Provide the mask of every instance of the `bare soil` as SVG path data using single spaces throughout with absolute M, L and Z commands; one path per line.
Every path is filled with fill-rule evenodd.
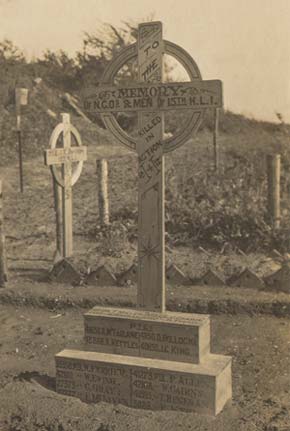
M 227 405 L 223 412 L 215 418 L 192 414 L 173 412 L 155 412 L 132 409 L 119 405 L 115 406 L 103 403 L 94 405 L 87 405 L 76 399 L 55 393 L 54 388 L 55 381 L 54 354 L 66 347 L 77 347 L 82 343 L 83 327 L 81 310 L 59 310 L 55 312 L 43 309 L 23 307 L 1 306 L 0 385 L 0 429 L 4 431 L 73 430 L 85 431 L 119 430 L 181 430 L 250 431 L 254 430 L 273 431 L 285 431 L 290 429 L 290 354 L 290 323 L 289 319 L 266 316 L 212 316 L 212 352 L 226 354 L 233 356 L 233 401 L 231 405 Z

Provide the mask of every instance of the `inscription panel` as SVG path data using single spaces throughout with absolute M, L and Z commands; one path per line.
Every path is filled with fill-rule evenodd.
M 223 103 L 222 96 L 222 84 L 220 80 L 197 80 L 192 82 L 155 84 L 138 84 L 134 86 L 119 87 L 113 86 L 98 88 L 87 92 L 91 95 L 86 97 L 84 104 L 85 111 L 93 113 L 119 112 L 121 111 L 126 112 L 130 111 L 139 112 L 144 112 L 176 110 L 188 109 L 193 110 L 222 107 Z M 152 68 L 151 64 L 155 65 L 153 71 L 157 71 L 157 61 L 155 57 L 141 74 L 141 78 L 147 77 Z
M 106 402 L 114 404 L 120 403 L 124 405 L 136 408 L 155 410 L 174 410 L 212 414 L 217 414 L 231 397 L 231 359 L 224 356 L 211 355 L 206 366 L 174 363 L 173 362 L 88 352 L 66 350 L 56 355 L 56 391 L 65 395 L 75 396 L 88 403 Z M 223 383 L 223 388 L 219 388 L 219 381 Z
M 200 316 L 199 318 L 183 319 L 178 320 L 178 312 L 171 316 L 168 312 L 159 321 L 157 317 L 163 315 L 159 313 L 151 317 L 152 311 L 147 317 L 145 312 L 130 312 L 130 310 L 120 310 L 104 309 L 96 307 L 90 312 L 85 314 L 84 318 L 85 322 L 85 342 L 88 349 L 106 353 L 122 354 L 132 356 L 141 356 L 147 358 L 152 358 L 191 363 L 199 363 L 209 354 L 210 346 L 210 326 L 208 316 Z M 110 311 L 115 311 L 115 315 L 110 315 Z
M 80 147 L 60 148 L 48 149 L 50 150 L 45 150 L 45 164 L 50 165 L 58 164 L 62 164 L 68 161 L 70 162 L 85 161 L 87 158 L 87 147 L 82 146 Z

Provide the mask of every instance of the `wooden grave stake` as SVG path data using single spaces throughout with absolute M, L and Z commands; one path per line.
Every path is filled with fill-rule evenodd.
M 108 186 L 108 161 L 105 159 L 96 159 L 96 168 L 98 187 L 98 203 L 100 223 L 102 225 L 109 225 L 109 209 Z
M 54 130 L 50 139 L 50 145 L 51 149 L 45 150 L 45 165 L 50 166 L 54 178 L 57 183 L 62 189 L 62 207 L 63 221 L 62 225 L 63 229 L 63 257 L 66 258 L 71 256 L 73 252 L 72 219 L 72 187 L 78 179 L 82 171 L 83 163 L 87 158 L 87 148 L 81 144 L 81 139 L 78 132 L 70 122 L 70 114 L 61 114 L 62 122 Z M 59 148 L 55 148 L 58 140 L 61 133 L 63 138 L 63 147 Z M 71 147 L 71 135 L 74 135 L 77 145 L 76 147 Z M 78 162 L 78 165 L 73 174 L 72 170 L 72 162 Z M 61 165 L 61 175 L 56 167 Z
M 21 122 L 21 106 L 23 106 L 27 105 L 28 101 L 28 89 L 24 88 L 16 88 L 15 91 L 15 95 L 16 117 L 16 126 L 18 143 L 19 163 L 19 170 L 20 186 L 20 190 L 22 194 L 24 190 L 23 172 L 23 168 L 22 145 Z
M 280 207 L 280 181 L 281 157 L 278 153 L 274 155 L 267 155 L 267 167 L 268 189 L 268 208 L 269 218 L 273 229 L 279 229 L 280 227 L 281 212 Z
M 125 48 L 108 66 L 98 87 L 87 91 L 84 95 L 84 110 L 90 113 L 101 113 L 105 125 L 117 139 L 121 143 L 138 153 L 138 275 L 137 304 L 139 308 L 163 312 L 165 308 L 164 194 L 164 155 L 188 141 L 201 124 L 206 108 L 222 108 L 222 83 L 218 80 L 203 81 L 196 63 L 183 49 L 170 42 L 162 39 L 162 22 L 151 22 L 138 25 L 138 43 Z M 184 130 L 180 131 L 174 136 L 164 139 L 163 131 L 164 127 L 163 112 L 171 110 L 186 110 L 192 111 Z M 177 82 L 163 83 L 163 53 L 173 56 L 184 66 L 190 77 L 190 82 Z M 138 72 L 139 82 L 124 86 L 113 85 L 114 78 L 119 70 L 134 58 L 138 59 Z M 112 113 L 137 111 L 139 120 L 138 138 L 134 138 L 123 130 Z
M 214 157 L 214 168 L 217 173 L 219 170 L 219 145 L 218 138 L 219 140 L 219 108 L 215 108 L 214 111 L 214 128 L 213 137 Z
M 57 260 L 63 256 L 62 230 L 62 194 L 61 185 L 60 187 L 54 177 L 52 177 L 53 186 L 54 204 L 56 223 L 56 257 L 55 255 L 56 260 Z
M 6 283 L 8 278 L 7 271 L 6 251 L 5 246 L 5 239 L 3 223 L 4 218 L 3 213 L 3 203 L 2 184 L 2 180 L 0 180 L 0 287 L 5 287 L 5 283 Z

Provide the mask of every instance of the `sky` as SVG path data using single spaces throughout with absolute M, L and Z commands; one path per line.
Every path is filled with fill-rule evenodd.
M 62 49 L 73 55 L 77 50 L 81 50 L 84 32 L 94 33 L 103 21 L 121 27 L 123 21 L 143 22 L 154 13 L 154 20 L 162 20 L 164 38 L 181 46 L 192 56 L 199 67 L 203 79 L 222 79 L 224 88 L 224 100 L 225 108 L 252 118 L 275 121 L 277 112 L 281 113 L 285 121 L 290 122 L 290 0 L 64 0 L 0 0 L 0 41 L 7 38 L 13 41 L 28 57 L 39 56 L 47 49 L 55 50 Z

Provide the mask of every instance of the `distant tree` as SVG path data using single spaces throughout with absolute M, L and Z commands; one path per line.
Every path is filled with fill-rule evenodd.
M 124 27 L 118 28 L 110 24 L 106 23 L 102 24 L 96 33 L 91 35 L 85 32 L 84 45 L 84 53 L 87 54 L 93 55 L 101 60 L 105 61 L 109 61 L 122 49 L 135 41 L 137 36 L 137 26 L 129 23 L 124 21 Z
M 101 25 L 94 34 L 85 33 L 82 52 L 77 52 L 77 60 L 80 67 L 79 74 L 80 74 L 84 85 L 97 85 L 101 77 L 106 66 L 112 58 L 125 47 L 129 45 L 135 41 L 137 36 L 137 26 L 127 22 L 123 22 L 123 27 L 119 28 L 107 23 Z M 120 74 L 124 77 L 132 76 L 133 70 L 133 66 L 128 64 Z
M 14 102 L 14 90 L 17 85 L 22 86 L 27 86 L 27 80 L 25 76 L 25 69 L 27 65 L 25 57 L 23 53 L 10 39 L 5 39 L 0 42 L 0 71 L 1 69 L 0 78 L 0 105 L 6 106 Z
M 15 46 L 13 42 L 8 39 L 4 39 L 0 44 L 0 63 L 7 62 L 11 64 L 21 63 L 25 63 L 25 58 L 23 52 L 16 46 Z
M 43 55 L 43 57 L 35 62 L 36 68 L 38 71 L 39 75 L 52 85 L 57 87 L 65 91 L 72 91 L 77 89 L 79 85 L 76 81 L 77 65 L 74 59 L 70 57 L 65 51 L 61 50 L 54 52 L 50 50 L 46 50 Z
M 77 61 L 80 67 L 78 72 L 84 85 L 98 85 L 106 66 L 121 50 L 132 43 L 136 42 L 138 34 L 138 25 L 133 22 L 127 22 L 123 21 L 123 26 L 118 28 L 108 23 L 102 24 L 94 34 L 85 33 L 83 44 L 83 51 L 77 53 Z M 123 67 L 117 77 L 117 79 L 125 81 L 128 79 L 137 79 L 137 65 L 135 60 Z M 165 79 L 170 80 L 171 73 L 174 67 L 165 59 L 164 70 Z M 153 15 L 146 19 L 146 21 L 152 21 Z

